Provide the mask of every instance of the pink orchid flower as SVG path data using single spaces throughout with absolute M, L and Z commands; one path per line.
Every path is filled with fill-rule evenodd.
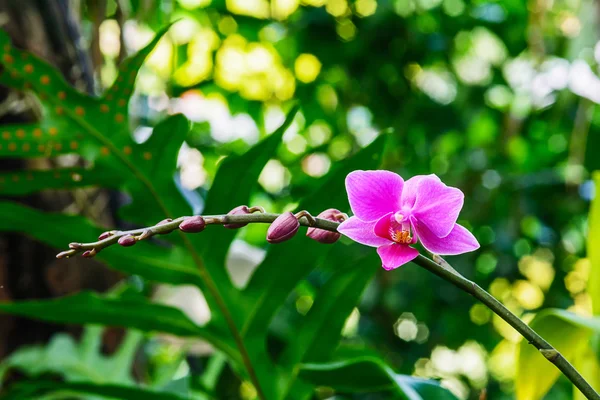
M 376 171 L 354 171 L 348 175 L 345 182 L 350 205 L 354 215 L 339 226 L 338 231 L 356 242 L 376 248 L 386 270 L 394 269 L 416 258 L 419 251 L 409 246 L 420 240 L 423 246 L 432 253 L 440 255 L 455 255 L 479 249 L 479 244 L 473 235 L 464 227 L 456 223 L 460 211 L 463 205 L 464 195 L 459 189 L 446 186 L 435 174 L 415 176 L 405 182 L 402 177 L 390 171 L 378 170 Z

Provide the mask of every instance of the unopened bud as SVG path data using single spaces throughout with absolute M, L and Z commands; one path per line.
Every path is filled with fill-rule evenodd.
M 184 232 L 189 233 L 197 233 L 203 231 L 206 225 L 205 219 L 201 216 L 192 216 L 194 217 L 187 218 L 179 225 L 179 229 Z
M 103 240 L 113 235 L 113 232 L 111 231 L 105 231 L 107 232 L 103 232 L 98 238 L 98 240 Z
M 135 245 L 136 241 L 136 239 L 131 235 L 127 235 L 120 238 L 119 237 L 118 244 L 124 247 L 127 247 Z
M 56 257 L 57 259 L 68 258 L 69 258 L 69 256 L 73 255 L 74 252 L 71 250 L 66 250 L 68 251 L 64 251 L 57 254 Z
M 298 219 L 290 212 L 286 212 L 277 217 L 270 226 L 267 232 L 267 241 L 274 244 L 283 242 L 293 237 L 296 233 L 300 225 Z
M 74 243 L 70 243 L 69 246 L 70 249 L 78 250 L 81 249 L 82 245 L 83 244 L 79 243 L 73 242 Z
M 311 227 L 307 231 L 307 236 L 312 239 L 325 244 L 331 244 L 336 242 L 341 236 L 341 234 L 337 232 L 333 232 L 321 229 Z M 319 214 L 317 218 L 329 220 L 334 221 L 338 221 L 343 214 L 339 210 L 331 208 L 324 211 Z
M 82 255 L 83 257 L 90 258 L 94 257 L 97 253 L 96 249 L 95 248 L 84 252 Z
M 250 210 L 249 209 L 246 205 L 242 205 L 235 208 L 230 211 L 227 215 L 240 215 L 251 214 Z M 247 225 L 247 223 L 227 223 L 229 224 L 224 224 L 223 226 L 228 229 L 235 229 L 243 227 Z

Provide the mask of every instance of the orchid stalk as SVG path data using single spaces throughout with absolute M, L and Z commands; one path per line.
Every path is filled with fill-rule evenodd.
M 354 215 L 350 217 L 336 209 L 327 209 L 315 217 L 305 210 L 295 213 L 287 212 L 282 214 L 268 213 L 261 207 L 240 206 L 223 215 L 187 216 L 164 220 L 152 226 L 124 231 L 109 231 L 102 234 L 95 243 L 70 243 L 70 249 L 57 254 L 57 258 L 66 258 L 79 254 L 85 257 L 92 257 L 105 248 L 117 244 L 127 247 L 158 234 L 167 234 L 177 230 L 186 233 L 200 233 L 209 225 L 221 225 L 229 229 L 237 229 L 252 223 L 271 223 L 267 236 L 267 242 L 275 244 L 292 239 L 297 233 L 300 226 L 308 227 L 306 236 L 325 244 L 331 244 L 338 240 L 342 234 L 355 241 L 368 246 L 376 247 L 384 269 L 392 270 L 411 261 L 474 297 L 514 328 L 550 362 L 554 364 L 584 395 L 587 399 L 600 400 L 600 396 L 563 355 L 489 293 L 474 282 L 466 278 L 447 263 L 440 255 L 453 255 L 473 251 L 479 248 L 477 240 L 467 229 L 456 222 L 464 201 L 464 195 L 459 189 L 447 186 L 435 175 L 417 176 L 405 181 L 398 175 L 389 171 L 353 171 L 345 180 L 350 205 Z M 421 254 L 413 246 L 419 241 L 433 256 L 433 260 Z

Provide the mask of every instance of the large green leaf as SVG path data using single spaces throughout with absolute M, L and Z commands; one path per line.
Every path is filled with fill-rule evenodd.
M 315 266 L 318 260 L 326 254 L 328 247 L 302 235 L 297 235 L 293 240 L 270 247 L 268 254 L 251 279 L 244 293 L 252 299 L 252 307 L 248 314 L 243 330 L 244 334 L 248 336 L 259 336 L 264 337 L 270 321 L 299 281 L 307 275 Z M 317 188 L 311 195 L 301 201 L 298 210 L 308 210 L 316 214 L 324 208 L 334 207 L 344 211 L 349 208 L 344 185 L 344 181 L 347 174 L 356 169 L 373 169 L 379 165 L 386 136 L 382 135 L 369 146 L 350 158 L 342 162 L 330 173 L 321 179 Z M 327 205 L 323 204 L 323 199 L 327 199 Z
M 242 155 L 230 155 L 220 165 L 206 200 L 206 204 L 203 214 L 209 215 L 226 213 L 237 206 L 247 204 L 253 191 L 257 184 L 259 176 L 265 165 L 274 154 L 281 141 L 283 135 L 293 121 L 299 108 L 295 106 L 288 114 L 282 125 L 272 134 Z M 195 242 L 200 248 L 205 259 L 221 268 L 224 264 L 227 251 L 236 234 L 236 230 L 224 229 L 217 229 L 205 237 L 199 238 Z
M 585 318 L 563 310 L 555 309 L 547 309 L 536 315 L 529 325 L 533 329 L 559 351 L 568 361 L 572 362 L 589 347 L 590 336 L 594 332 L 600 332 L 600 318 Z M 541 399 L 548 391 L 559 377 L 560 371 L 551 363 L 533 346 L 523 339 L 520 345 L 516 378 L 516 394 L 518 400 L 534 400 Z
M 76 382 L 64 383 L 48 381 L 28 381 L 15 384 L 8 393 L 1 397 L 6 400 L 16 400 L 41 398 L 46 395 L 52 395 L 56 396 L 63 394 L 65 398 L 73 398 L 78 395 L 85 394 L 99 396 L 102 398 L 130 400 L 189 400 L 190 396 L 182 396 L 174 393 L 160 392 L 142 388 L 107 384 L 98 384 L 86 382 Z
M 50 300 L 38 300 L 0 303 L 0 312 L 13 314 L 53 322 L 71 324 L 95 324 L 124 327 L 149 332 L 160 332 L 187 337 L 203 337 L 222 347 L 230 353 L 229 348 L 219 337 L 219 333 L 197 325 L 190 320 L 183 312 L 175 308 L 138 299 L 105 297 L 92 292 L 85 291 L 74 295 Z
M 300 322 L 284 351 L 279 362 L 287 371 L 296 371 L 295 366 L 302 362 L 315 363 L 328 361 L 340 339 L 341 333 L 347 319 L 353 309 L 357 304 L 365 288 L 379 268 L 378 255 L 370 249 L 354 244 L 349 246 L 345 245 L 337 246 L 330 253 L 325 262 L 331 270 L 335 271 L 329 278 L 327 282 L 319 291 L 313 304 L 308 313 Z M 296 377 L 294 373 L 287 383 L 286 393 L 296 392 L 296 397 L 302 389 L 298 388 L 291 389 Z
M 442 400 L 457 400 L 454 395 L 435 381 L 396 374 L 391 368 L 380 359 L 372 356 L 366 356 L 327 363 L 316 363 L 302 364 L 300 372 L 301 378 L 317 386 L 323 386 L 330 387 L 339 392 L 362 392 L 393 391 L 395 398 L 403 398 L 409 400 L 427 400 L 431 399 Z
M 591 204 L 588 220 L 587 257 L 590 261 L 591 265 L 588 281 L 588 292 L 591 298 L 594 315 L 600 315 L 600 196 L 597 194 Z M 600 171 L 593 173 L 593 178 L 596 190 L 596 194 L 600 192 Z

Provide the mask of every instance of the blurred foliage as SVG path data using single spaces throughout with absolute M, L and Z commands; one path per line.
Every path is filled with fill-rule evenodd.
M 305 208 L 314 213 L 329 207 L 346 208 L 342 179 L 350 169 L 388 168 L 406 177 L 432 172 L 466 193 L 461 222 L 471 229 L 483 246 L 479 252 L 450 259 L 453 266 L 491 292 L 510 309 L 550 335 L 550 342 L 572 354 L 572 361 L 590 377 L 597 371 L 597 335 L 588 318 L 598 314 L 598 223 L 588 224 L 588 204 L 595 188 L 589 174 L 599 168 L 600 124 L 596 103 L 600 102 L 599 51 L 596 23 L 599 5 L 591 0 L 520 1 L 452 0 L 109 0 L 101 14 L 106 18 L 96 27 L 97 2 L 81 2 L 82 25 L 89 38 L 98 30 L 102 63 L 97 65 L 100 99 L 77 95 L 41 62 L 4 46 L 4 83 L 37 92 L 44 117 L 37 125 L 1 127 L 0 156 L 52 157 L 78 153 L 87 163 L 57 170 L 17 172 L 0 176 L 2 194 L 20 195 L 44 189 L 73 189 L 95 185 L 124 190 L 133 201 L 119 211 L 122 219 L 140 224 L 154 223 L 166 214 L 220 213 L 242 203 L 260 204 L 273 211 Z M 511 327 L 458 291 L 411 265 L 393 273 L 377 273 L 378 259 L 344 241 L 326 249 L 301 238 L 264 252 L 266 227 L 257 225 L 235 232 L 214 229 L 192 240 L 239 323 L 249 340 L 268 338 L 251 357 L 273 356 L 275 366 L 285 369 L 311 362 L 316 371 L 332 365 L 340 331 L 343 345 L 374 348 L 396 372 L 439 379 L 460 398 L 477 398 L 484 387 L 490 399 L 528 398 L 573 399 L 572 386 L 553 371 L 540 380 L 533 377 L 553 367 L 525 344 Z M 183 241 L 171 234 L 169 247 L 140 243 L 130 250 L 107 249 L 97 256 L 108 265 L 152 282 L 205 286 Z M 92 238 L 103 230 L 80 217 L 46 214 L 7 202 L 0 204 L 1 230 L 18 230 L 59 248 L 74 239 Z M 255 396 L 239 363 L 233 367 L 241 382 L 226 367 L 218 371 L 233 398 Z M 212 315 L 203 337 L 220 340 L 224 354 L 234 346 L 208 295 Z M 261 266 L 248 278 L 232 262 L 236 248 Z M 277 130 L 294 101 L 301 109 L 288 117 L 289 128 Z M 290 382 L 290 376 L 274 375 L 270 364 L 260 373 Z M 381 160 L 384 139 L 376 139 L 385 128 L 391 128 Z M 141 55 L 120 63 L 123 55 L 139 51 Z M 316 395 L 326 399 L 332 393 L 320 388 Z M 161 29 L 170 22 L 174 24 L 160 40 Z M 182 375 L 195 377 L 206 365 Z M 377 368 L 373 379 L 388 379 Z M 38 221 L 34 230 L 22 221 Z M 344 398 L 379 398 L 354 394 Z M 596 206 L 589 221 L 598 220 Z M 326 333 L 315 327 L 329 325 Z M 181 363 L 194 366 L 192 358 Z

